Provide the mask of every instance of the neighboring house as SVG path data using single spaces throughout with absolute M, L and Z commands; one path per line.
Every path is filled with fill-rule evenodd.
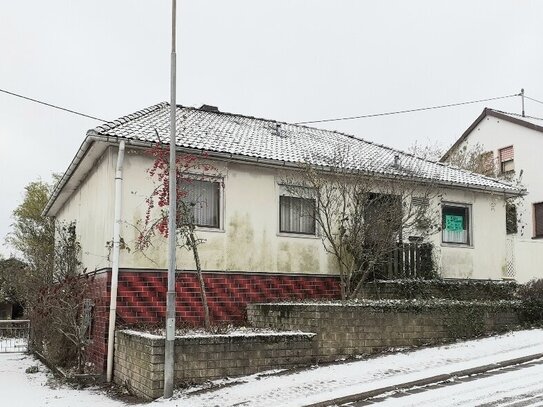
M 522 191 L 508 183 L 421 159 L 399 151 L 337 132 L 222 112 L 206 105 L 199 109 L 177 106 L 178 132 L 176 142 L 179 151 L 199 155 L 212 163 L 219 174 L 193 183 L 194 193 L 205 196 L 207 205 L 196 213 L 199 237 L 207 241 L 199 247 L 212 317 L 216 321 L 243 321 L 245 313 L 244 305 L 248 302 L 288 299 L 337 298 L 339 294 L 338 279 L 333 258 L 325 252 L 315 224 L 301 217 L 296 205 L 311 205 L 311 197 L 295 199 L 284 185 L 284 173 L 294 173 L 305 163 L 326 170 L 328 159 L 340 150 L 348 149 L 350 153 L 349 169 L 379 177 L 406 182 L 412 181 L 415 173 L 418 182 L 435 184 L 439 189 L 443 231 L 432 236 L 438 267 L 442 276 L 456 278 L 497 279 L 504 277 L 506 240 L 505 225 L 505 197 L 520 195 Z M 145 215 L 145 201 L 154 187 L 147 171 L 154 161 L 146 151 L 158 142 L 168 142 L 170 106 L 165 102 L 89 130 L 87 136 L 46 206 L 45 213 L 64 221 L 76 221 L 78 234 L 83 250 L 83 267 L 96 271 L 92 353 L 94 363 L 103 364 L 111 264 L 107 244 L 113 237 L 116 164 L 120 141 L 126 143 L 122 176 L 122 238 L 129 248 L 138 236 L 135 226 Z M 163 322 L 166 285 L 167 252 L 165 239 L 144 254 L 121 250 L 117 313 L 122 324 Z M 192 257 L 188 251 L 179 249 L 177 263 L 178 318 L 189 323 L 198 323 L 203 316 Z
M 543 149 L 543 119 L 519 115 L 485 108 L 481 114 L 460 137 L 440 160 L 445 163 L 455 152 L 477 148 L 481 149 L 490 162 L 494 161 L 498 177 L 518 180 L 527 191 L 527 195 L 508 207 L 507 230 L 508 234 L 507 263 L 507 275 L 522 283 L 534 278 L 543 278 L 543 163 L 541 156 Z M 503 219 L 504 225 L 507 219 Z

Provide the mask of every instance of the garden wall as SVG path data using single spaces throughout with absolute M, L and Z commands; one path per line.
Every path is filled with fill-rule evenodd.
M 262 334 L 255 333 L 215 335 L 187 336 L 175 337 L 175 385 L 198 383 L 219 378 L 251 374 L 272 369 L 287 368 L 314 363 L 314 334 L 283 332 L 285 333 Z M 114 377 L 115 383 L 126 386 L 130 392 L 146 399 L 152 399 L 162 396 L 164 376 L 164 337 L 125 330 L 116 331 L 115 346 Z
M 370 299 L 374 300 L 385 299 L 429 299 L 436 298 L 465 301 L 486 300 L 490 301 L 503 300 L 511 300 L 515 297 L 518 286 L 517 282 L 507 281 L 483 280 L 466 280 L 448 279 L 422 280 L 407 279 L 403 280 L 378 280 L 366 283 L 362 288 L 358 296 L 359 299 Z
M 249 304 L 247 310 L 249 323 L 256 327 L 289 330 L 299 330 L 316 333 L 316 356 L 319 361 L 330 361 L 357 355 L 377 353 L 392 348 L 400 348 L 448 342 L 458 338 L 469 338 L 487 333 L 503 331 L 518 324 L 518 317 L 516 311 L 516 302 L 501 302 L 483 303 L 440 301 L 429 302 L 397 301 L 376 301 L 359 304 L 354 303 L 349 305 L 335 304 Z
M 250 302 L 265 301 L 280 301 L 313 299 L 318 300 L 331 300 L 338 299 L 340 295 L 339 280 L 337 276 L 319 275 L 303 275 L 260 273 L 226 272 L 203 272 L 212 321 L 239 324 L 246 323 L 246 304 Z M 167 278 L 167 270 L 120 269 L 117 302 L 117 327 L 129 327 L 137 325 L 165 325 Z M 91 342 L 87 349 L 87 360 L 93 363 L 97 371 L 105 373 L 111 277 L 111 269 L 105 269 L 97 272 L 94 280 L 91 297 L 94 303 Z M 177 296 L 176 317 L 178 326 L 203 326 L 204 315 L 196 273 L 190 271 L 176 272 L 176 292 Z

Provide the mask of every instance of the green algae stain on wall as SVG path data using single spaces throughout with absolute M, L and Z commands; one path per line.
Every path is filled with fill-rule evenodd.
M 230 220 L 228 224 L 227 241 L 226 249 L 227 255 L 227 260 L 226 269 L 234 271 L 249 271 L 254 262 L 253 257 L 255 253 L 254 232 L 249 215 L 247 213 L 243 214 L 235 213 Z

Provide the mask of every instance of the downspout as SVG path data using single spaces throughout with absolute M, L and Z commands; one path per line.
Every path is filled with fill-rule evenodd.
M 117 290 L 118 283 L 120 248 L 120 231 L 122 220 L 121 215 L 122 193 L 122 186 L 123 180 L 122 175 L 125 145 L 125 141 L 121 140 L 119 146 L 116 169 L 115 182 L 115 192 L 113 238 L 112 268 L 110 306 L 108 336 L 107 357 L 107 382 L 112 382 L 113 373 L 114 339 L 116 320 Z

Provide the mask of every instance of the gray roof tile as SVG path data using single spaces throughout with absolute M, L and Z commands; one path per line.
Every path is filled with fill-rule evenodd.
M 520 192 L 519 188 L 507 182 L 473 173 L 445 164 L 421 159 L 410 154 L 339 132 L 286 123 L 229 113 L 207 111 L 189 107 L 177 106 L 177 127 L 176 144 L 181 147 L 253 158 L 264 159 L 295 164 L 308 163 L 318 166 L 329 166 L 339 151 L 343 154 L 345 164 L 352 170 L 380 174 L 388 176 L 433 180 L 439 183 L 509 192 L 515 194 Z M 154 143 L 159 142 L 155 129 L 163 143 L 169 143 L 169 119 L 170 111 L 168 103 L 161 103 L 89 130 L 89 134 L 109 136 Z M 399 155 L 399 166 L 394 165 L 394 157 Z M 280 132 L 276 131 L 280 124 Z

